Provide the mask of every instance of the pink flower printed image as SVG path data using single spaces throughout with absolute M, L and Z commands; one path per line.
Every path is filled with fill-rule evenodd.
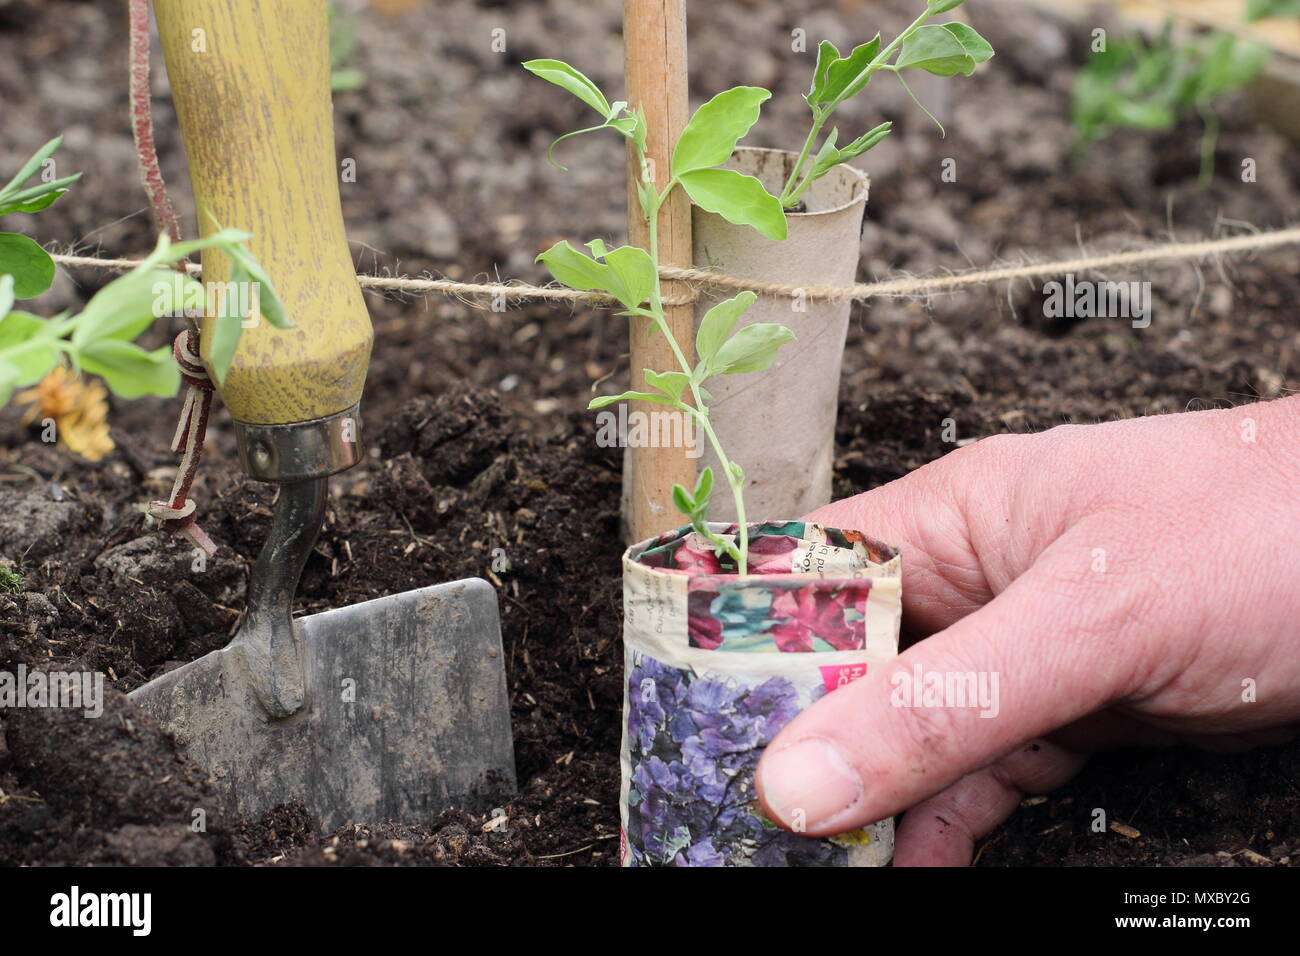
M 798 546 L 798 540 L 787 535 L 760 536 L 751 541 L 749 553 L 749 571 L 753 574 L 790 574 L 792 569 L 792 554 Z
M 772 617 L 775 622 L 771 632 L 778 649 L 783 652 L 811 652 L 815 650 L 813 640 L 818 637 L 836 650 L 862 649 L 865 645 L 865 612 L 869 581 L 864 580 L 861 585 L 832 592 L 822 588 L 811 587 L 781 591 L 773 596 Z
M 688 635 L 692 646 L 710 650 L 718 649 L 723 643 L 723 622 L 711 613 L 711 603 L 719 595 L 715 589 L 692 590 L 688 599 Z

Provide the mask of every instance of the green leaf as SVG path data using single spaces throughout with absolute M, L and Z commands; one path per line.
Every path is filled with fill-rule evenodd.
M 12 396 L 14 390 L 18 387 L 19 373 L 15 367 L 0 357 L 0 407 L 6 405 Z
M 67 190 L 54 190 L 29 201 L 19 202 L 8 202 L 0 205 L 0 216 L 16 212 L 27 213 L 33 213 L 41 211 L 49 206 Z
M 612 114 L 610 104 L 602 92 L 592 81 L 579 71 L 563 61 L 552 59 L 533 59 L 522 64 L 525 69 L 537 76 L 567 90 L 609 120 Z
M 330 78 L 331 92 L 344 92 L 358 90 L 364 86 L 366 77 L 362 71 L 354 68 L 342 68 L 331 71 Z
M 0 352 L 21 346 L 48 333 L 49 325 L 46 320 L 22 311 L 14 311 L 6 310 L 6 314 L 0 318 Z M 0 280 L 0 295 L 3 295 L 3 280 Z M 10 279 L 7 275 L 4 279 Z
M 706 369 L 719 349 L 730 335 L 737 321 L 750 307 L 757 298 L 753 292 L 745 291 L 732 298 L 719 303 L 710 308 L 701 320 L 697 331 L 696 342 L 696 352 L 701 363 Z
M 780 200 L 766 192 L 759 180 L 732 170 L 718 169 L 698 169 L 681 176 L 679 180 L 694 203 L 707 211 L 715 213 L 737 225 L 749 225 L 770 238 L 783 241 L 787 236 L 787 226 Z
M 648 183 L 638 179 L 636 185 L 638 201 L 644 217 L 648 220 L 652 214 L 653 206 L 657 199 L 657 194 L 653 183 Z
M 17 192 L 19 187 L 35 174 L 44 162 L 48 158 L 61 146 L 63 139 L 61 135 L 48 141 L 31 157 L 27 161 L 19 171 L 0 191 L 0 198 L 11 192 Z
M 698 475 L 693 497 L 696 507 L 702 513 L 706 513 L 713 485 L 713 473 L 710 466 L 706 466 Z
M 779 348 L 796 338 L 791 330 L 775 323 L 758 323 L 742 328 L 719 349 L 712 364 L 717 374 L 737 374 L 765 370 L 771 365 Z
M 52 259 L 41 246 L 28 237 L 13 233 L 0 233 L 0 274 L 8 274 L 14 277 L 14 296 L 19 299 L 33 298 L 50 288 L 55 272 L 55 267 Z
M 256 283 L 258 291 L 258 301 L 260 314 L 268 320 L 272 326 L 281 329 L 289 329 L 294 328 L 269 276 L 255 257 L 241 243 L 221 244 L 221 250 L 232 260 L 231 280 L 235 281 L 235 265 L 242 269 L 241 277 L 238 281 Z
M 828 65 L 821 88 L 813 92 L 809 101 L 814 106 L 852 97 L 867 85 L 869 77 L 860 76 L 880 51 L 881 39 L 878 33 L 873 39 L 854 48 L 847 57 L 839 58 Z
M 647 384 L 670 397 L 676 403 L 680 402 L 683 391 L 690 383 L 690 376 L 680 371 L 673 371 L 658 373 L 648 369 L 643 370 Z
M 1133 102 L 1118 100 L 1112 104 L 1111 114 L 1108 118 L 1130 128 L 1148 130 L 1160 130 L 1172 128 L 1177 122 L 1177 116 L 1174 110 L 1165 104 L 1154 102 Z
M 670 405 L 675 404 L 672 400 L 663 394 L 647 392 L 629 391 L 617 395 L 611 396 L 600 396 L 589 401 L 588 410 L 598 409 L 618 402 L 635 400 L 652 402 L 657 404 Z
M 577 250 L 566 240 L 560 240 L 547 250 L 537 256 L 536 261 L 543 262 L 556 280 L 573 289 L 584 291 L 605 291 L 609 269 Z
M 638 155 L 642 155 L 646 152 L 648 129 L 644 108 L 639 104 L 632 113 L 636 125 L 628 136 L 636 146 Z
M 1197 76 L 1193 98 L 1209 99 L 1246 86 L 1268 64 L 1270 53 L 1266 47 L 1248 42 L 1237 43 L 1236 38 L 1229 34 L 1223 34 L 1216 38 Z
M 691 118 L 678 140 L 672 156 L 672 172 L 675 177 L 694 170 L 718 166 L 730 158 L 739 140 L 745 136 L 759 117 L 761 105 L 772 96 L 766 89 L 741 86 L 721 92 L 700 107 Z
M 295 327 L 289 318 L 269 276 L 256 258 L 243 243 L 252 238 L 251 234 L 239 230 L 223 228 L 210 211 L 200 209 L 201 216 L 206 215 L 216 228 L 215 232 L 204 238 L 190 243 L 180 243 L 171 249 L 170 254 L 174 260 L 197 250 L 212 247 L 220 249 L 231 261 L 230 281 L 235 281 L 236 267 L 242 270 L 238 281 L 256 283 L 258 288 L 258 304 L 260 314 L 268 320 L 272 326 L 281 329 L 290 329 Z M 167 248 L 160 236 L 159 249 L 155 251 L 155 255 Z
M 16 299 L 14 292 L 14 280 L 12 275 L 0 275 L 0 320 L 9 313 L 13 306 Z
M 867 151 L 883 139 L 891 131 L 892 123 L 888 121 L 879 125 L 841 149 L 835 147 L 839 130 L 833 129 L 816 155 L 813 166 L 812 181 L 817 180 L 837 165 L 848 161 Z
M 941 14 L 952 10 L 961 5 L 965 0 L 928 0 L 927 5 L 927 10 L 933 15 Z
M 804 99 L 812 106 L 821 101 L 821 94 L 824 89 L 825 78 L 831 64 L 840 58 L 838 48 L 831 41 L 823 40 L 819 45 L 816 65 L 812 84 Z
M 942 26 L 930 24 L 920 27 L 905 41 L 894 65 L 896 69 L 909 68 L 918 68 L 939 76 L 952 76 L 959 73 L 970 76 L 975 66 L 975 60 L 966 50 L 961 40 Z
M 657 271 L 648 254 L 637 247 L 625 246 L 606 252 L 603 241 L 595 239 L 590 247 L 605 258 L 605 263 L 598 262 L 582 253 L 565 240 L 561 240 L 537 257 L 537 261 L 543 262 L 556 280 L 571 288 L 583 291 L 600 291 L 609 293 L 628 309 L 633 309 L 651 295 L 657 281 Z
M 165 234 L 160 235 L 156 249 L 135 270 L 142 271 L 147 267 L 170 265 L 209 248 L 224 248 L 246 242 L 252 238 L 252 234 L 242 230 L 222 228 L 200 239 L 171 243 Z
M 0 196 L 0 216 L 15 212 L 36 213 L 48 207 L 57 199 L 68 191 L 63 184 L 75 181 L 81 177 L 79 173 L 74 176 L 68 177 L 39 187 L 26 190 L 11 196 Z
M 40 381 L 58 362 L 61 350 L 57 336 L 53 334 L 50 324 L 45 319 L 20 311 L 8 311 L 0 320 L 0 354 L 13 371 L 15 387 L 27 386 Z M 4 290 L 0 287 L 0 299 Z
M 674 484 L 671 492 L 673 504 L 682 514 L 688 518 L 692 518 L 696 510 L 696 502 L 681 484 Z
M 814 158 L 812 177 L 814 181 L 822 176 L 841 161 L 839 151 L 836 147 L 838 135 L 838 129 L 833 127 L 830 133 L 817 153 Z
M 180 374 L 172 356 L 171 346 L 165 346 L 150 352 L 132 343 L 114 339 L 102 339 L 92 343 L 85 349 L 78 352 L 77 358 L 82 369 L 102 377 L 114 394 L 127 399 L 135 398 L 148 394 L 169 397 L 175 395 L 180 386 Z
M 79 180 L 83 174 L 77 173 L 72 175 L 47 182 L 39 182 L 30 187 L 11 189 L 7 188 L 5 192 L 0 192 L 0 205 L 7 205 L 11 203 L 28 203 L 34 200 L 40 199 L 52 191 L 67 191 L 67 187 Z
M 1250 0 L 1246 9 L 1246 20 L 1253 21 L 1274 17 L 1300 17 L 1300 0 Z
M 24 387 L 38 383 L 59 363 L 60 349 L 47 340 L 33 342 L 5 351 L 4 360 L 15 372 L 15 386 Z
M 81 173 L 47 182 L 41 182 L 23 189 L 23 184 L 35 174 L 46 160 L 58 149 L 62 142 L 61 136 L 49 141 L 28 160 L 13 179 L 0 189 L 0 216 L 14 212 L 35 213 L 47 207 L 66 191 L 66 187 L 80 179 Z
M 839 162 L 846 162 L 865 152 L 881 141 L 892 130 L 892 122 L 887 121 L 879 125 L 838 151 Z
M 228 295 L 222 302 L 217 314 L 211 324 L 208 348 L 208 360 L 218 384 L 224 384 L 242 335 L 244 316 L 240 314 L 239 303 L 236 297 Z M 242 263 L 233 262 L 229 275 L 230 283 L 250 282 L 249 275 Z
M 171 270 L 156 268 L 146 272 L 133 271 L 116 279 L 95 294 L 77 318 L 72 337 L 73 345 L 80 349 L 99 339 L 132 340 L 165 315 L 182 312 L 191 295 L 202 295 L 202 288 L 193 278 L 183 277 Z M 179 284 L 181 300 L 175 302 L 175 292 Z
M 635 246 L 626 245 L 605 253 L 605 261 L 618 283 L 610 290 L 621 303 L 630 310 L 651 298 L 658 282 L 658 274 L 653 261 L 645 250 Z
M 940 25 L 944 29 L 954 35 L 962 45 L 968 55 L 978 64 L 986 61 L 994 55 L 994 51 L 990 44 L 973 28 L 966 24 L 958 22 L 951 22 Z
M 645 150 L 647 133 L 643 114 L 635 113 L 624 108 L 626 104 L 620 103 L 614 105 L 615 111 L 621 111 L 622 114 L 608 120 L 604 125 L 617 131 L 630 141 L 636 144 L 642 154 Z

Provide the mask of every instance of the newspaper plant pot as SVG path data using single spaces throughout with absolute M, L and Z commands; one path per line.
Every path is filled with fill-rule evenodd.
M 897 656 L 901 609 L 901 559 L 897 550 L 858 533 L 796 521 L 751 525 L 750 575 L 738 576 L 729 558 L 720 560 L 706 540 L 686 526 L 630 547 L 623 555 L 625 687 L 621 764 L 621 862 L 626 866 L 882 866 L 893 856 L 893 822 L 889 819 L 837 837 L 821 838 L 786 832 L 761 816 L 754 790 L 754 771 L 764 748 L 801 709 Z M 734 534 L 736 525 L 711 524 L 716 533 Z
M 728 455 L 746 469 L 746 505 L 752 514 L 804 514 L 830 501 L 840 370 L 852 302 L 761 295 L 739 323 L 775 322 L 792 329 L 797 339 L 779 352 L 772 368 L 760 374 L 721 376 L 709 381 L 711 420 Z M 848 286 L 855 282 L 869 177 L 856 169 L 841 164 L 815 183 L 803 196 L 807 211 L 787 214 L 788 238 L 783 241 L 770 240 L 751 228 L 735 225 L 715 214 L 692 208 L 694 267 L 734 276 L 804 288 L 821 285 Z M 759 179 L 770 192 L 779 194 L 797 156 L 787 151 L 739 148 L 727 165 Z M 727 495 L 714 495 L 708 516 L 715 521 L 735 521 L 734 502 Z M 707 289 L 696 303 L 696 325 L 713 304 L 734 294 L 734 290 Z M 719 472 L 717 459 L 709 448 L 700 462 Z

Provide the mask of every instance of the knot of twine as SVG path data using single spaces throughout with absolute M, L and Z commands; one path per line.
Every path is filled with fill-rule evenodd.
M 165 531 L 184 533 L 210 557 L 216 553 L 216 546 L 195 521 L 196 502 L 189 496 L 201 456 L 211 406 L 214 387 L 197 353 L 195 332 L 188 330 L 178 334 L 173 344 L 173 354 L 187 388 L 184 402 L 170 448 L 181 455 L 169 500 L 153 500 L 148 507 L 148 514 L 160 520 Z

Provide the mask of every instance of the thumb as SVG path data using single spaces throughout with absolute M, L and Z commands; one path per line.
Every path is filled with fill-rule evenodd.
M 788 829 L 825 836 L 866 825 L 903 811 L 1016 748 L 1130 693 L 1142 681 L 1142 661 L 1134 660 L 1141 624 L 1126 589 L 1088 571 L 1088 549 L 1062 538 L 994 600 L 850 685 L 831 693 L 791 721 L 770 744 L 758 766 L 755 785 L 765 814 Z

